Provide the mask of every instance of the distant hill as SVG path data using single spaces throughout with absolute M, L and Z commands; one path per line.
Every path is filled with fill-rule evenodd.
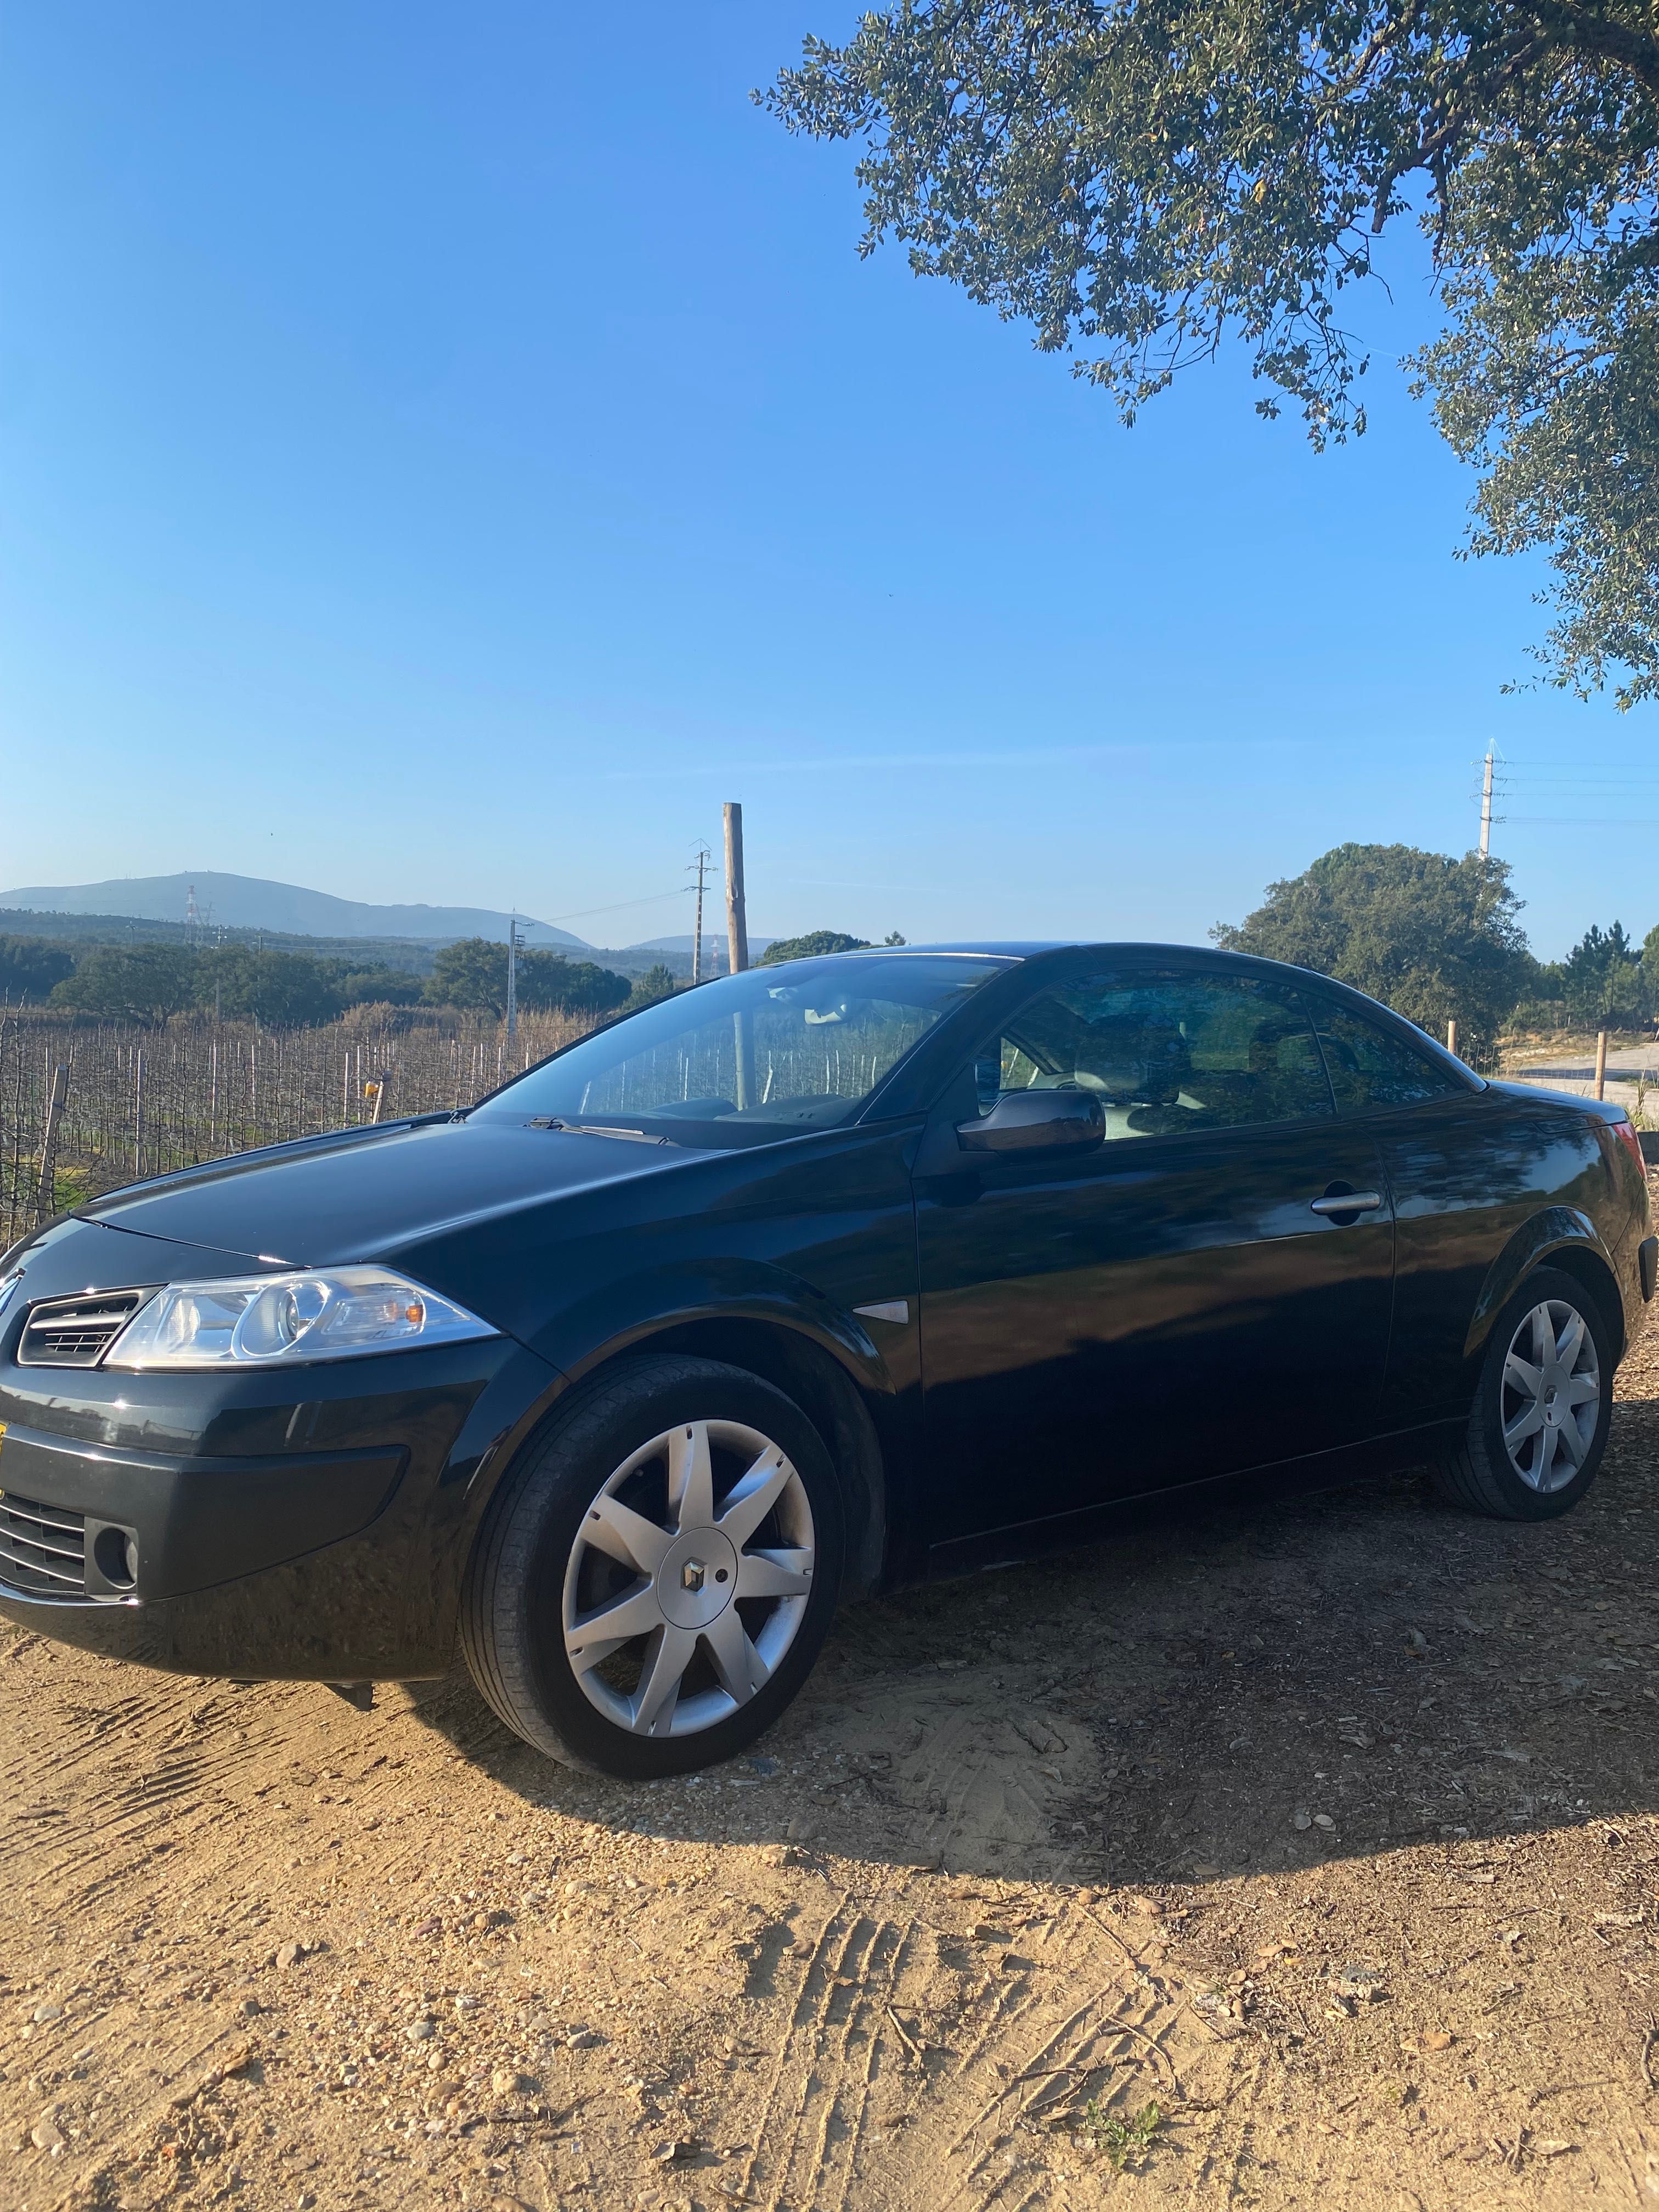
M 204 943 L 247 945 L 270 951 L 298 952 L 312 958 L 341 959 L 359 966 L 384 964 L 422 976 L 430 973 L 442 940 L 323 937 L 213 925 L 210 930 L 191 930 L 182 922 L 133 916 L 70 914 L 0 908 L 0 936 L 64 943 L 77 952 L 101 945 L 155 944 L 185 945 Z
M 0 893 L 0 908 L 70 915 L 106 915 L 183 924 L 191 887 L 203 920 L 229 928 L 336 939 L 407 939 L 431 942 L 478 936 L 505 941 L 510 920 L 507 913 L 462 907 L 371 904 L 277 882 L 201 870 L 155 878 L 123 878 L 76 886 L 27 886 Z M 525 939 L 531 945 L 591 950 L 586 941 L 563 930 L 520 916 Z

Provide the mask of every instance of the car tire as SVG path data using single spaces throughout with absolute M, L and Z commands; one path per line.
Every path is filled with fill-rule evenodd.
M 635 1781 L 684 1772 L 726 1760 L 751 1744 L 787 1707 L 811 1669 L 834 1611 L 842 1574 L 845 1522 L 839 1483 L 822 1437 L 799 1407 L 771 1384 L 738 1367 L 690 1356 L 626 1357 L 571 1392 L 505 1478 L 486 1513 L 469 1566 L 462 1607 L 462 1646 L 477 1686 L 502 1722 L 533 1747 L 567 1766 Z
M 1446 1455 L 1437 1469 L 1437 1488 L 1449 1503 L 1490 1517 L 1527 1522 L 1558 1517 L 1577 1505 L 1593 1483 L 1605 1449 L 1612 1410 L 1614 1357 L 1610 1332 L 1597 1301 L 1574 1276 L 1544 1267 L 1529 1275 L 1502 1308 L 1491 1329 L 1463 1442 Z M 1541 1346 L 1537 1319 L 1541 1314 L 1551 1342 Z M 1534 1372 L 1544 1386 L 1534 1388 Z

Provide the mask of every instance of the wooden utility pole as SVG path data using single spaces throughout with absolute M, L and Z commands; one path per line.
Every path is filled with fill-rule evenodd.
M 1447 1028 L 1447 1049 L 1454 1057 L 1457 1056 L 1458 1026 L 1455 1018 L 1448 1020 Z
M 1595 1072 L 1595 1097 L 1598 1101 L 1605 1098 L 1606 1073 L 1609 1033 L 1605 1028 L 1597 1032 Z
M 727 802 L 723 807 L 726 884 L 730 969 L 734 975 L 749 968 L 744 872 L 741 805 Z M 752 1019 L 747 1008 L 738 1008 L 733 1014 L 736 1060 L 736 1105 L 740 1112 L 757 1103 Z
M 56 1213 L 55 1194 L 56 1165 L 60 1120 L 66 1097 L 69 1068 L 64 1063 L 55 1066 L 46 1114 L 36 1196 L 35 1221 L 37 1227 Z
M 748 969 L 749 962 L 744 872 L 742 810 L 740 803 L 726 802 L 723 808 L 726 894 L 730 969 L 734 974 Z

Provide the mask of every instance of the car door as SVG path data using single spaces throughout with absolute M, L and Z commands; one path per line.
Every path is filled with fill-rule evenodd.
M 1368 1130 L 1378 1150 L 1397 1214 L 1397 1264 L 1391 1346 L 1382 1403 L 1382 1426 L 1401 1430 L 1466 1413 L 1474 1382 L 1467 1350 L 1468 1334 L 1490 1268 L 1513 1236 L 1552 1205 L 1593 1215 L 1607 1170 L 1592 1126 L 1504 1085 L 1485 1085 L 1425 1037 L 1360 1006 L 1311 987 L 1303 993 L 1315 1019 L 1341 1116 Z
M 938 1540 L 945 1541 L 1197 1479 L 1314 1453 L 1364 1436 L 1374 1425 L 1386 1357 L 1393 1264 L 1393 1218 L 1369 1130 L 1339 1122 L 1315 1035 L 1293 989 L 1239 965 L 1093 966 L 1056 975 L 979 1043 L 929 1120 L 916 1167 L 924 1425 Z M 1029 1093 L 1063 1091 L 1054 1109 L 1096 1114 L 1102 1134 L 1087 1150 L 980 1150 L 994 1121 L 1045 1110 Z

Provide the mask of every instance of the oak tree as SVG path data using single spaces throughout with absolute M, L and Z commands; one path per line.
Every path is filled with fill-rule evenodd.
M 1659 691 L 1659 18 L 1646 0 L 889 0 L 839 46 L 815 39 L 762 99 L 794 131 L 862 142 L 866 252 L 890 235 L 908 246 L 912 265 L 1033 326 L 1039 349 L 1073 353 L 1075 369 L 1111 393 L 1127 420 L 1182 368 L 1237 337 L 1251 351 L 1265 415 L 1291 401 L 1319 446 L 1364 427 L 1356 385 L 1366 362 L 1342 319 L 1341 295 L 1372 274 L 1376 237 L 1398 219 L 1424 224 L 1431 245 L 1446 321 L 1413 366 L 1443 434 L 1480 474 L 1468 552 L 1547 551 L 1554 570 L 1553 620 L 1540 653 L 1554 683 L 1587 693 L 1619 666 L 1621 708 Z
M 1210 934 L 1224 948 L 1281 961 L 1334 976 L 1373 996 L 1434 1034 L 1443 1034 L 1448 1019 L 1457 1019 L 1466 1049 L 1484 1049 L 1537 976 L 1521 927 L 1507 864 L 1470 853 L 1460 860 L 1404 846 L 1348 843 L 1320 856 L 1300 877 L 1269 884 L 1263 904 L 1237 926 L 1218 925 Z

